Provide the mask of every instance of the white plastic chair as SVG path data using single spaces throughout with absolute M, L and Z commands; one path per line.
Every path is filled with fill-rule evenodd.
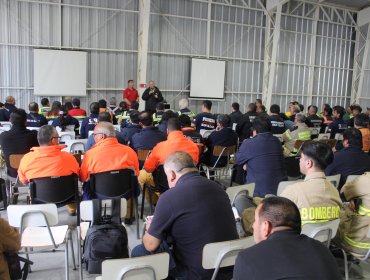
M 75 133 L 70 131 L 65 131 L 63 132 L 58 132 L 60 138 L 60 142 L 65 142 L 67 140 L 75 140 Z
M 229 186 L 226 190 L 226 192 L 230 200 L 231 204 L 232 205 L 233 205 L 238 194 L 246 190 L 248 191 L 250 197 L 251 196 L 252 198 L 254 191 L 255 187 L 255 183 L 251 183 L 249 184 L 242 185 L 230 187 Z
M 69 139 L 66 139 L 64 145 L 68 146 L 64 149 L 62 150 L 64 151 L 73 153 L 73 151 L 82 151 L 80 150 L 86 151 L 87 149 L 87 139 L 77 139 L 73 140 Z M 76 144 L 78 145 L 73 145 Z
M 309 128 L 311 132 L 312 137 L 313 136 L 319 135 L 320 129 L 321 128 L 315 127 L 311 127 Z
M 1 126 L 2 129 L 6 131 L 10 130 L 12 126 L 12 123 L 10 122 L 0 122 Z
M 248 237 L 242 239 L 220 242 L 206 244 L 203 249 L 202 263 L 203 269 L 214 269 L 212 280 L 216 279 L 218 272 L 220 268 L 234 265 L 238 254 L 243 250 L 252 246 L 255 244 L 253 237 Z
M 68 125 L 65 127 L 65 131 L 64 132 L 75 132 L 75 125 Z M 57 126 L 56 129 L 58 133 L 59 133 L 63 132 L 61 130 L 61 127 L 59 126 Z
M 318 136 L 317 140 L 321 140 L 330 139 L 330 133 L 320 133 Z
M 40 127 L 25 127 L 29 130 L 39 131 Z
M 335 135 L 335 139 L 338 141 L 343 141 L 343 134 L 341 133 L 336 133 Z
M 145 280 L 150 280 L 163 279 L 167 278 L 168 274 L 169 266 L 169 253 L 161 253 L 159 254 L 155 254 L 148 256 L 124 259 L 107 260 L 102 262 L 102 276 L 96 278 L 96 280 L 138 280 L 136 279 Z
M 286 189 L 287 186 L 294 184 L 298 182 L 302 182 L 304 180 L 296 180 L 294 181 L 281 181 L 278 186 L 277 192 L 277 196 L 280 196 L 282 192 Z
M 36 204 L 34 205 L 12 205 L 8 206 L 7 211 L 9 223 L 12 226 L 20 229 L 21 237 L 21 245 L 25 250 L 27 258 L 29 254 L 61 251 L 65 251 L 65 279 L 69 280 L 69 267 L 68 252 L 69 240 L 71 237 L 68 225 L 57 226 L 58 222 L 58 214 L 56 204 Z M 40 250 L 29 252 L 29 248 L 35 249 L 36 248 L 40 249 Z M 58 248 L 63 244 L 65 244 L 65 249 L 63 250 Z
M 327 222 L 317 223 L 307 223 L 303 225 L 301 233 L 307 235 L 307 236 L 326 244 L 326 245 L 329 249 L 330 243 L 332 238 L 334 238 L 337 232 L 339 226 L 340 220 L 341 219 L 335 219 Z
M 336 188 L 338 188 L 341 176 L 340 174 L 335 174 L 337 175 L 326 176 L 326 179 L 332 183 L 333 183 Z

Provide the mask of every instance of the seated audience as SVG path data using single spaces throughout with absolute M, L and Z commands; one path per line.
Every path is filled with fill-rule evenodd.
M 61 110 L 62 104 L 58 101 L 54 101 L 52 104 L 51 108 L 47 113 L 46 111 L 46 115 L 45 115 L 48 120 L 52 120 L 58 118 Z
M 270 120 L 272 128 L 271 129 L 271 133 L 274 134 L 282 134 L 285 132 L 285 128 L 284 119 L 281 118 L 280 113 L 280 109 L 279 105 L 275 104 L 272 104 L 270 108 L 270 114 L 268 117 L 269 121 Z
M 121 131 L 123 135 L 126 142 L 131 144 L 132 138 L 133 135 L 141 131 L 141 127 L 139 123 L 139 112 L 132 112 L 130 115 L 130 120 L 127 124 Z
M 212 102 L 208 100 L 204 100 L 201 108 L 202 112 L 196 115 L 194 121 L 193 119 L 193 124 L 194 124 L 197 131 L 199 132 L 202 130 L 214 130 L 216 127 L 216 121 L 215 116 L 211 113 L 212 103 Z
M 360 176 L 353 181 L 346 183 L 341 190 L 345 200 L 349 202 L 348 207 L 346 204 L 344 213 L 341 217 L 340 225 L 334 242 L 340 245 L 347 252 L 352 254 L 356 257 L 364 257 L 370 248 L 370 239 L 367 235 L 370 222 L 370 172 Z
M 67 108 L 63 105 L 60 110 L 60 114 L 58 118 L 54 119 L 52 123 L 52 126 L 57 127 L 59 127 L 61 132 L 68 131 L 67 127 L 71 126 L 71 129 L 73 126 L 73 130 L 76 134 L 77 136 L 79 133 L 79 129 L 80 125 L 78 120 L 75 118 L 70 116 L 68 113 L 69 112 Z
M 288 157 L 289 156 L 294 156 L 297 151 L 296 147 L 295 149 L 295 144 L 296 140 L 301 140 L 306 141 L 311 140 L 311 132 L 310 130 L 305 123 L 305 117 L 303 114 L 299 113 L 295 114 L 295 118 L 294 125 L 289 129 L 285 131 L 283 135 L 284 147 L 284 156 Z
M 196 164 L 198 164 L 199 158 L 199 151 L 197 145 L 190 140 L 185 137 L 181 130 L 181 126 L 180 121 L 176 118 L 172 118 L 168 120 L 167 127 L 167 140 L 159 143 L 153 148 L 152 152 L 147 159 L 144 164 L 144 169 L 141 170 L 138 179 L 142 188 L 146 183 L 154 187 L 153 177 L 151 173 L 160 165 L 164 164 L 167 157 L 174 152 L 178 151 L 182 151 L 190 154 Z
M 118 115 L 118 124 L 120 124 L 121 128 L 121 129 L 125 127 L 130 119 L 130 114 L 134 112 L 138 112 L 139 107 L 139 103 L 135 101 L 134 100 L 131 104 L 130 109 L 123 111 L 119 117 Z
M 354 127 L 360 130 L 360 131 L 362 135 L 362 141 L 363 145 L 362 149 L 364 152 L 368 152 L 370 149 L 370 135 L 369 122 L 369 118 L 366 114 L 362 113 L 361 113 L 357 115 L 356 116 L 354 120 Z
M 239 103 L 235 102 L 233 102 L 231 108 L 232 106 L 232 113 L 229 115 L 231 119 L 231 126 L 233 130 L 236 130 L 236 127 L 239 121 L 243 114 L 240 111 L 240 107 Z
M 260 117 L 261 116 L 268 117 L 268 114 L 266 112 L 266 107 L 264 105 L 260 105 L 262 106 L 256 108 L 256 111 Z
M 116 115 L 116 111 L 120 109 L 119 105 L 118 107 L 117 104 L 116 97 L 112 96 L 114 97 L 110 97 L 109 101 L 109 105 L 108 108 L 110 113 L 115 116 Z
M 154 124 L 156 125 L 157 124 L 160 122 L 165 111 L 164 103 L 162 102 L 158 102 L 156 105 L 156 112 L 152 114 Z
M 299 104 L 300 103 L 296 101 L 293 101 L 289 102 L 288 106 L 288 110 L 285 114 L 287 118 L 288 119 L 289 119 L 292 113 L 293 109 L 293 107 Z
M 252 133 L 251 129 L 253 120 L 257 115 L 256 109 L 256 105 L 254 103 L 250 103 L 247 108 L 247 112 L 241 116 L 238 123 L 236 127 L 236 131 L 241 141 L 242 141 L 251 137 Z
M 27 121 L 26 126 L 29 127 L 40 127 L 44 125 L 48 124 L 48 122 L 46 118 L 42 115 L 38 113 L 39 111 L 38 104 L 35 102 L 31 102 L 29 105 L 29 114 L 27 114 Z
M 326 129 L 327 126 L 333 122 L 332 112 L 332 108 L 327 104 L 324 104 L 323 107 L 323 112 L 321 116 L 323 119 L 323 123 L 321 128 L 320 133 L 324 133 Z
M 230 128 L 230 117 L 227 115 L 221 114 L 217 116 L 217 125 L 216 130 L 209 135 L 205 141 L 205 143 L 207 150 L 201 157 L 201 163 L 210 166 L 214 166 L 217 161 L 217 167 L 221 167 L 227 165 L 227 157 L 225 156 L 221 157 L 218 161 L 218 156 L 213 156 L 213 151 L 215 146 L 221 146 L 226 147 L 235 146 L 235 149 L 237 144 L 238 138 L 237 134 Z
M 41 101 L 41 108 L 40 106 L 39 111 L 38 113 L 44 116 L 46 116 L 46 113 L 51 110 L 49 100 L 48 98 L 42 98 Z
M 306 123 L 308 127 L 312 127 L 321 128 L 321 127 L 323 123 L 323 119 L 317 115 L 318 110 L 317 106 L 313 105 L 310 105 L 308 108 L 308 115 L 306 119 Z
M 300 211 L 301 215 L 302 224 L 309 223 L 318 223 L 339 218 L 340 211 L 342 204 L 338 191 L 333 184 L 326 179 L 324 172 L 325 168 L 333 161 L 333 153 L 328 145 L 317 141 L 310 141 L 303 144 L 302 149 L 300 163 L 300 172 L 305 175 L 304 181 L 287 186 L 283 191 L 280 196 L 288 198 L 296 204 Z
M 160 131 L 166 134 L 167 134 L 167 123 L 169 119 L 174 118 L 178 118 L 178 114 L 171 110 L 166 110 L 163 115 L 159 124 L 154 125 L 157 126 L 159 130 Z
M 276 195 L 278 183 L 287 179 L 284 163 L 283 151 L 280 141 L 271 134 L 271 123 L 269 119 L 262 116 L 258 116 L 253 121 L 253 138 L 247 139 L 243 142 L 236 154 L 236 164 L 245 166 L 247 172 L 246 181 L 248 183 L 255 183 L 255 190 L 253 196 L 258 197 L 264 197 L 268 194 L 272 194 Z
M 291 112 L 289 119 L 290 121 L 294 122 L 295 120 L 295 115 L 301 112 L 299 105 L 299 104 L 291 106 L 290 107 L 290 114 Z
M 141 130 L 133 135 L 130 145 L 135 151 L 142 150 L 152 150 L 158 143 L 166 140 L 167 138 L 166 134 L 158 130 L 158 128 L 153 126 L 153 117 L 147 112 L 145 111 L 140 113 L 138 117 L 139 123 L 142 128 Z
M 8 265 L 5 253 L 12 252 L 18 252 L 21 248 L 21 238 L 19 233 L 17 229 L 10 226 L 8 222 L 4 219 L 0 217 L 0 237 L 1 235 L 0 242 L 0 279 L 5 280 L 11 280 L 9 272 Z
M 114 113 L 109 109 L 107 105 L 107 101 L 105 99 L 101 99 L 98 101 L 99 107 L 99 112 L 102 112 L 107 111 L 111 114 L 113 123 L 115 126 L 117 123 L 117 119 L 115 117 Z
M 333 139 L 334 139 L 336 134 L 339 133 L 343 133 L 348 127 L 348 126 L 343 119 L 343 116 L 345 112 L 345 110 L 343 107 L 339 106 L 334 106 L 333 109 L 333 121 L 328 125 L 328 129 L 327 132 L 330 133 L 330 138 Z
M 40 147 L 33 147 L 30 152 L 25 155 L 22 159 L 18 170 L 19 180 L 24 183 L 28 182 L 32 179 L 37 178 L 57 176 L 67 176 L 75 173 L 77 177 L 79 173 L 79 165 L 74 156 L 70 153 L 62 151 L 66 146 L 59 145 L 59 136 L 55 128 L 49 125 L 44 125 L 39 129 L 37 137 Z M 67 208 L 70 214 L 74 214 L 76 210 L 75 204 L 69 204 Z
M 354 128 L 350 128 L 345 130 L 343 134 L 343 143 L 344 149 L 337 151 L 334 155 L 334 159 L 332 163 L 326 168 L 325 172 L 327 176 L 332 175 L 340 174 L 341 176 L 340 182 L 338 188 L 340 190 L 342 186 L 343 186 L 347 179 L 348 175 L 360 175 L 365 172 L 370 171 L 370 158 L 367 154 L 362 151 L 362 137 L 361 133 L 358 129 Z
M 77 119 L 84 119 L 87 115 L 86 111 L 80 108 L 80 99 L 76 98 L 75 97 L 72 101 L 73 109 L 69 110 L 68 113 L 71 116 L 76 118 Z
M 112 123 L 111 114 L 110 116 L 109 112 L 106 111 L 104 112 L 99 113 L 98 118 L 98 123 L 101 122 L 105 122 Z M 125 145 L 126 143 L 124 136 L 120 131 L 115 130 L 115 136 L 117 139 L 118 143 Z M 94 136 L 92 133 L 88 138 L 87 143 L 87 150 L 89 150 L 95 145 L 95 141 Z
M 179 118 L 181 125 L 181 129 L 185 137 L 193 141 L 193 142 L 198 144 L 203 143 L 204 140 L 199 132 L 197 132 L 195 128 L 191 126 L 191 120 L 189 116 L 184 114 L 180 114 Z
M 209 243 L 238 239 L 233 214 L 228 197 L 219 185 L 199 175 L 192 156 L 182 151 L 178 151 L 169 155 L 164 164 L 164 168 L 170 189 L 162 194 L 156 206 L 154 215 L 147 220 L 146 232 L 143 238 L 143 244 L 134 248 L 131 255 L 135 257 L 163 252 L 170 252 L 170 276 L 179 279 L 210 279 L 213 271 L 202 269 L 202 255 L 203 247 Z M 167 239 L 170 235 L 174 248 L 169 247 Z M 173 126 L 170 120 L 169 127 Z
M 10 115 L 13 111 L 17 109 L 16 105 L 15 107 L 16 102 L 14 97 L 12 96 L 7 96 L 5 102 L 4 106 L 4 110 L 2 112 L 3 116 L 1 118 L 2 120 L 0 121 L 9 121 L 10 119 Z
M 233 279 L 238 280 L 251 279 L 251 280 L 274 279 L 314 279 L 327 280 L 342 279 L 335 259 L 327 247 L 318 241 L 301 234 L 301 220 L 299 211 L 292 201 L 281 197 L 270 197 L 264 199 L 257 208 L 255 212 L 254 233 L 254 239 L 257 244 L 242 251 L 238 256 L 235 263 Z
M 188 99 L 184 98 L 183 98 L 179 100 L 179 111 L 177 113 L 179 116 L 184 115 L 190 116 L 189 117 L 192 121 L 196 115 L 195 113 L 191 111 L 188 107 L 189 106 L 189 102 Z
M 11 129 L 0 134 L 0 143 L 2 151 L 3 151 L 7 169 L 7 174 L 12 177 L 17 177 L 17 170 L 10 167 L 9 156 L 13 154 L 25 154 L 29 152 L 32 147 L 38 146 L 37 136 L 37 132 L 26 129 L 27 117 L 26 112 L 22 109 L 16 109 L 10 116 L 10 121 L 12 125 Z
M 82 122 L 81 127 L 80 133 L 80 137 L 81 139 L 85 139 L 88 138 L 89 134 L 89 131 L 93 131 L 98 120 L 99 110 L 99 104 L 96 102 L 94 102 L 90 104 L 90 116 L 85 118 Z
M 354 127 L 354 123 L 355 117 L 361 113 L 362 111 L 362 110 L 361 106 L 360 106 L 356 104 L 349 106 L 351 107 L 351 111 L 352 113 L 349 120 L 347 122 L 349 127 Z M 345 118 L 344 119 L 343 117 L 344 121 L 346 121 Z

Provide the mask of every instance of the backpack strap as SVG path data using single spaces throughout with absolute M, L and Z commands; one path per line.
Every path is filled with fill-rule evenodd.
M 101 216 L 101 201 L 98 199 L 94 199 L 92 200 L 93 206 L 93 214 L 92 225 L 96 225 L 101 224 L 102 221 Z
M 113 198 L 111 202 L 111 222 L 115 224 L 121 224 L 121 198 Z

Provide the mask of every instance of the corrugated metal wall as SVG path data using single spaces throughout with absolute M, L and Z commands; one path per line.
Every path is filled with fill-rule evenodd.
M 4 100 L 5 96 L 14 95 L 20 107 L 26 107 L 30 101 L 41 99 L 32 95 L 33 81 L 33 48 L 58 48 L 88 51 L 88 96 L 81 99 L 84 106 L 95 100 L 116 96 L 119 101 L 122 97 L 122 91 L 128 79 L 136 79 L 138 22 L 138 0 L 111 0 L 107 1 L 91 0 L 51 0 L 27 2 L 26 0 L 0 0 L 0 100 Z M 354 38 L 353 24 L 344 14 L 344 23 L 328 7 L 325 13 L 320 11 L 317 27 L 315 64 L 310 63 L 311 48 L 310 43 L 315 33 L 312 29 L 314 16 L 307 10 L 292 1 L 288 6 L 284 6 L 281 27 L 276 73 L 272 102 L 280 104 L 284 110 L 287 102 L 295 98 L 307 107 L 310 99 L 308 91 L 309 73 L 310 67 L 314 67 L 314 84 L 311 102 L 320 106 L 322 102 L 345 105 L 349 102 Z M 210 57 L 227 60 L 226 83 L 226 100 L 222 102 L 215 102 L 214 112 L 230 112 L 231 102 L 238 102 L 244 107 L 250 102 L 262 96 L 266 17 L 262 8 L 257 1 L 233 1 L 233 5 L 227 5 L 223 0 L 215 0 L 211 7 Z M 177 107 L 178 100 L 189 93 L 191 57 L 199 56 L 204 57 L 207 51 L 207 18 L 208 0 L 152 0 L 151 8 L 147 79 L 154 79 L 171 105 Z M 199 110 L 199 101 L 191 101 L 192 110 Z M 243 2 L 247 3 L 250 7 L 243 6 Z M 326 13 L 332 18 L 327 18 Z M 370 75 L 370 69 L 366 73 Z

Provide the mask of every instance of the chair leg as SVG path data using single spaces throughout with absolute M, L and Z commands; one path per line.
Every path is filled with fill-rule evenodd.
M 69 280 L 69 267 L 68 252 L 68 247 L 69 245 L 68 238 L 67 238 L 65 246 L 65 279 L 68 280 Z
M 136 223 L 137 235 L 137 239 L 140 239 L 139 224 L 139 217 L 138 206 L 139 208 L 138 203 L 138 198 L 136 197 L 132 200 L 134 200 L 135 208 L 135 215 Z
M 74 252 L 73 239 L 72 232 L 71 230 L 69 236 L 70 240 L 71 250 L 73 265 L 73 270 L 74 270 L 78 269 L 76 267 L 75 255 Z
M 29 262 L 29 260 L 28 247 L 25 247 L 26 257 Z M 29 272 L 31 273 L 32 272 L 31 269 L 31 265 L 29 265 Z
M 346 252 L 342 249 L 340 250 L 342 251 L 344 258 L 344 264 L 345 276 L 345 280 L 349 280 L 349 272 L 348 261 Z
M 79 279 L 82 280 L 83 276 L 82 275 L 82 261 L 81 248 L 81 244 L 80 239 L 81 233 L 80 226 L 77 226 L 77 230 L 76 232 L 77 236 L 76 241 L 77 239 L 77 249 L 78 261 L 79 275 Z
M 145 202 L 145 198 L 146 188 L 147 188 L 145 184 L 144 184 L 142 193 L 142 197 L 141 210 L 140 219 L 143 219 L 144 206 Z

